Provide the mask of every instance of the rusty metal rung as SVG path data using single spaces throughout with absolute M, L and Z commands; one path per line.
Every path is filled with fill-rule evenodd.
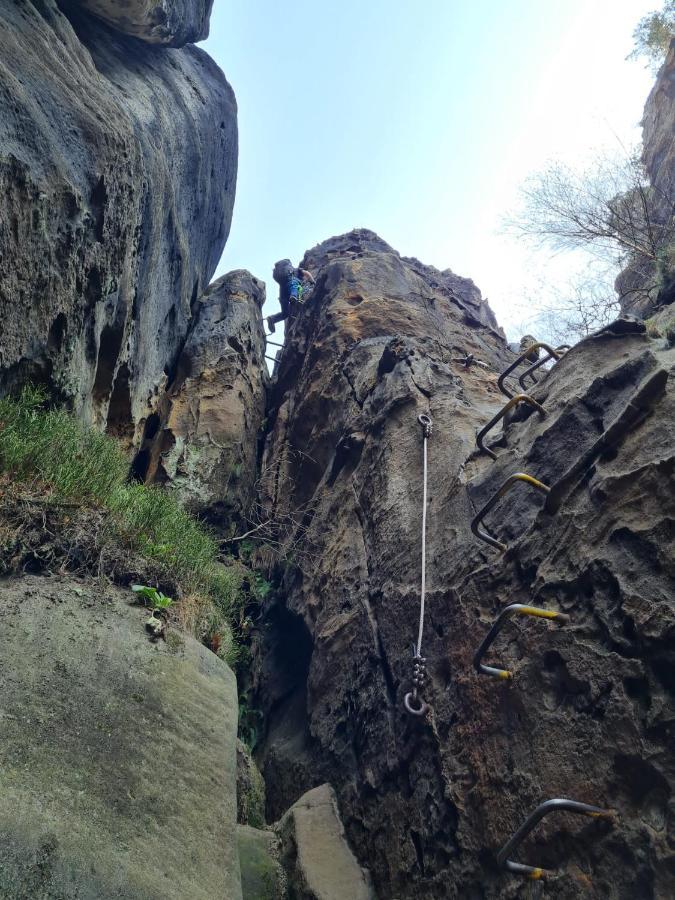
M 483 444 L 483 440 L 489 432 L 506 414 L 511 409 L 520 403 L 527 403 L 537 410 L 541 417 L 546 417 L 546 412 L 542 405 L 527 394 L 519 394 L 512 397 L 505 405 L 499 413 L 490 420 L 487 425 L 478 432 L 476 439 L 477 444 L 480 450 L 489 454 L 494 461 L 498 458 L 495 452 Z
M 502 610 L 479 647 L 474 657 L 473 663 L 477 672 L 503 679 L 512 679 L 512 674 L 509 670 L 499 669 L 483 664 L 481 660 L 494 641 L 509 617 L 515 614 L 523 615 L 555 621 L 562 626 L 571 621 L 568 615 L 562 613 L 521 604 L 511 604 Z
M 551 799 L 539 805 L 526 819 L 497 855 L 497 863 L 513 873 L 524 875 L 531 879 L 537 880 L 552 874 L 547 870 L 515 862 L 509 858 L 542 819 L 551 813 L 557 811 L 565 811 L 583 815 L 593 818 L 602 818 L 613 819 L 615 814 L 611 811 L 587 804 L 567 799 Z
M 507 550 L 507 545 L 497 540 L 479 527 L 482 520 L 485 516 L 510 489 L 519 481 L 523 482 L 546 494 L 550 493 L 549 487 L 526 473 L 515 473 L 508 477 L 498 490 L 473 519 L 471 523 L 471 530 L 476 536 L 497 549 L 503 552 Z
M 505 379 L 523 362 L 532 355 L 533 351 L 542 348 L 550 355 L 541 362 L 545 362 L 547 358 L 554 358 L 557 360 L 563 355 L 544 342 L 539 342 L 529 346 L 524 352 L 520 354 L 517 358 L 499 377 L 497 383 L 500 391 L 510 399 L 514 396 L 504 384 Z M 526 376 L 530 370 L 529 368 L 525 374 Z

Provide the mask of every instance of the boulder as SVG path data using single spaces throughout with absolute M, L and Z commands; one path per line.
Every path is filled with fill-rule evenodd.
M 368 873 L 359 866 L 347 842 L 339 815 L 335 793 L 330 785 L 326 784 L 309 791 L 297 801 L 276 826 L 281 838 L 283 862 L 289 882 L 291 897 L 301 900 L 374 900 Z
M 259 432 L 265 415 L 267 372 L 264 359 L 265 343 L 261 309 L 265 298 L 264 284 L 245 271 L 234 271 L 214 282 L 195 305 L 188 335 L 177 363 L 174 376 L 158 406 L 161 423 L 159 431 L 154 421 L 146 422 L 146 443 L 137 462 L 137 469 L 145 468 L 145 479 L 169 484 L 189 507 L 214 524 L 228 525 L 248 514 L 256 481 Z
M 9 900 L 99 900 L 105 898 L 148 900 L 241 900 L 236 834 L 236 766 L 237 696 L 234 676 L 225 663 L 188 636 L 170 631 L 166 642 L 151 643 L 144 630 L 145 610 L 129 605 L 129 593 L 73 578 L 28 576 L 0 582 L 0 665 L 4 676 L 0 704 L 0 896 Z
M 277 838 L 273 831 L 261 830 L 244 825 L 237 825 L 237 836 L 242 885 L 243 900 L 285 900 L 287 895 L 285 889 L 286 879 L 277 859 Z
M 302 524 L 292 556 L 278 567 L 254 648 L 254 703 L 266 714 L 266 732 L 256 752 L 267 784 L 268 817 L 277 817 L 305 791 L 328 780 L 334 787 L 350 844 L 381 897 L 488 897 L 499 900 L 515 897 L 520 882 L 497 865 L 496 853 L 534 807 L 550 797 L 567 797 L 619 811 L 620 826 L 563 816 L 545 822 L 516 858 L 561 872 L 559 897 L 572 899 L 591 878 L 596 892 L 616 900 L 673 894 L 668 842 L 675 775 L 671 762 L 674 613 L 669 583 L 674 573 L 669 524 L 673 517 L 672 371 L 675 351 L 647 334 L 644 323 L 624 319 L 574 347 L 528 391 L 545 407 L 545 418 L 522 404 L 487 437 L 498 459 L 477 450 L 476 433 L 505 406 L 496 378 L 515 357 L 486 317 L 425 280 L 424 272 L 371 236 L 357 232 L 310 252 L 317 287 L 310 303 L 291 318 L 273 392 L 263 464 L 273 467 L 267 508 Z M 412 717 L 403 706 L 414 675 L 411 649 L 417 640 L 420 611 L 423 413 L 430 415 L 426 608 L 422 648 L 429 675 L 421 696 L 431 707 L 426 716 Z M 511 602 L 539 606 L 571 616 L 567 628 L 525 618 L 507 625 L 485 660 L 515 673 L 503 682 L 475 672 L 472 658 L 498 612 Z M 486 518 L 485 527 L 508 548 L 502 554 L 472 534 L 470 522 L 510 475 L 525 471 L 551 488 L 548 497 L 519 483 Z
M 106 22 L 115 29 L 151 44 L 159 44 L 177 48 L 206 39 L 209 33 L 209 23 L 213 0 L 70 0 L 71 3 L 81 6 Z
M 81 417 L 135 443 L 180 355 L 194 306 L 213 274 L 228 235 L 234 198 L 237 162 L 236 102 L 224 75 L 205 53 L 193 47 L 176 50 L 153 47 L 116 33 L 89 16 L 70 7 L 68 19 L 53 0 L 0 3 L 0 392 L 29 379 L 46 384 L 54 396 L 70 404 Z

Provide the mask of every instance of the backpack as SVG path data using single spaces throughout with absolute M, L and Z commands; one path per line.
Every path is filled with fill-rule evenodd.
M 273 278 L 277 283 L 282 284 L 284 280 L 294 274 L 295 270 L 290 259 L 284 259 L 275 263 L 273 270 Z

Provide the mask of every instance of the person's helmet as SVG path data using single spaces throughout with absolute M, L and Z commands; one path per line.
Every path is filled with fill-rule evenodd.
M 276 262 L 273 269 L 273 278 L 278 281 L 288 275 L 293 269 L 293 265 L 290 259 L 284 259 Z

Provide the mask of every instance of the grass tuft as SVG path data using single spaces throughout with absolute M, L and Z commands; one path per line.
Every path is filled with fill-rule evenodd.
M 160 563 L 192 599 L 186 604 L 185 623 L 208 641 L 217 639 L 219 655 L 235 663 L 239 651 L 233 639 L 231 625 L 240 617 L 245 594 L 246 568 L 240 565 L 226 566 L 218 559 L 219 546 L 215 537 L 187 512 L 177 499 L 161 488 L 128 482 L 129 461 L 114 439 L 84 426 L 65 410 L 47 408 L 46 394 L 38 388 L 25 387 L 19 396 L 0 398 L 0 469 L 14 481 L 44 485 L 54 499 L 105 509 L 112 532 L 132 549 Z

